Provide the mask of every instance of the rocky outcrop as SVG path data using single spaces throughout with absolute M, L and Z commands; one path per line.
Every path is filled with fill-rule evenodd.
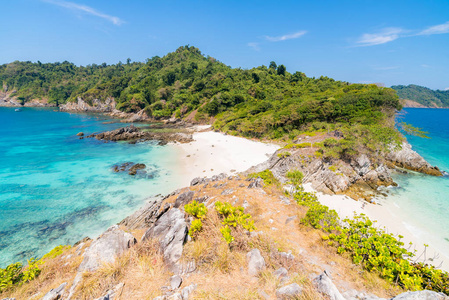
M 130 230 L 148 228 L 152 226 L 167 210 L 169 206 L 165 209 L 161 207 L 163 202 L 168 196 L 164 197 L 160 196 L 161 197 L 156 197 L 151 199 L 141 208 L 131 215 L 122 220 L 119 224 L 125 226 Z
M 88 103 L 79 97 L 78 97 L 76 102 L 68 102 L 59 106 L 61 111 L 76 112 L 95 112 L 100 113 L 111 112 L 115 110 L 116 104 L 115 100 L 112 98 L 108 98 L 103 102 L 98 99 L 92 100 L 91 104 Z
M 56 300 L 61 299 L 65 288 L 67 284 L 67 282 L 66 282 L 64 283 L 63 283 L 58 287 L 54 289 L 52 289 L 46 294 L 44 296 L 41 300 Z
M 162 132 L 146 131 L 134 126 L 135 125 L 128 125 L 130 126 L 120 128 L 115 130 L 94 134 L 87 136 L 87 138 L 92 138 L 94 137 L 99 140 L 112 141 L 127 141 L 131 143 L 147 141 L 152 140 L 158 140 L 160 145 L 164 145 L 170 142 L 174 142 L 187 143 L 193 141 L 192 134 L 185 133 L 181 132 Z
M 416 152 L 414 151 L 409 143 L 404 142 L 401 147 L 401 149 L 396 151 L 392 151 L 386 155 L 386 159 L 391 162 L 392 165 L 399 167 L 426 174 L 437 176 L 442 176 L 442 172 L 436 167 L 432 166 L 423 158 Z
M 181 267 L 177 264 L 183 253 L 183 246 L 187 239 L 188 228 L 185 220 L 185 216 L 183 212 L 177 208 L 173 208 L 162 215 L 154 224 L 151 228 L 146 231 L 142 238 L 142 241 L 151 239 L 159 241 L 161 250 L 163 254 L 164 261 L 170 270 L 175 273 L 179 272 Z
M 98 269 L 102 263 L 113 263 L 117 257 L 125 252 L 129 248 L 137 242 L 135 238 L 130 234 L 120 229 L 118 225 L 115 225 L 111 227 L 95 240 L 91 244 L 85 251 L 84 258 L 78 269 L 79 272 L 88 271 L 92 272 Z

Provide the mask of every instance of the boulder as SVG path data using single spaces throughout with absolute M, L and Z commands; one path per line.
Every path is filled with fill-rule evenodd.
M 181 194 L 176 198 L 174 206 L 176 208 L 183 206 L 191 201 L 192 201 L 193 197 L 195 193 L 194 191 L 188 191 Z
M 170 278 L 170 287 L 173 289 L 177 289 L 181 286 L 182 282 L 182 280 L 181 276 L 177 275 L 175 275 Z
M 151 228 L 146 231 L 142 238 L 142 242 L 149 239 L 157 239 L 160 243 L 160 247 L 163 254 L 164 260 L 168 267 L 175 273 L 179 271 L 177 264 L 178 261 L 182 255 L 183 250 L 183 246 L 187 238 L 188 229 L 184 214 L 179 208 L 173 208 L 162 215 L 154 224 Z
M 131 175 L 136 175 L 138 170 L 145 169 L 146 167 L 146 165 L 141 163 L 136 163 L 138 164 L 134 164 L 129 170 L 128 174 Z
M 401 294 L 395 297 L 391 298 L 391 300 L 449 300 L 449 297 L 442 293 L 438 293 L 433 291 L 425 290 L 421 291 L 409 292 L 406 292 Z
M 124 288 L 124 283 L 120 283 L 117 285 L 112 289 L 107 291 L 107 293 L 103 296 L 99 298 L 95 299 L 96 300 L 113 300 L 119 291 Z
M 301 295 L 302 291 L 301 287 L 296 283 L 295 283 L 288 285 L 276 290 L 276 295 L 277 299 L 296 299 Z
M 286 269 L 282 267 L 273 272 L 274 277 L 276 277 L 278 279 L 282 279 L 288 277 L 288 273 L 287 269 Z
M 116 258 L 137 242 L 135 238 L 130 234 L 120 229 L 118 225 L 115 225 L 111 227 L 95 240 L 91 244 L 85 251 L 84 258 L 78 269 L 79 272 L 88 271 L 92 272 L 98 269 L 102 263 L 114 263 Z
M 76 135 L 79 136 L 84 136 L 84 133 L 82 132 L 80 132 Z
M 61 299 L 62 295 L 67 284 L 67 282 L 64 282 L 58 287 L 54 289 L 52 289 L 40 300 L 56 300 Z
M 257 275 L 262 271 L 265 266 L 265 261 L 260 252 L 259 249 L 254 249 L 247 253 L 248 269 L 248 273 L 253 276 Z
M 313 282 L 317 289 L 321 294 L 325 295 L 331 300 L 345 300 L 345 299 L 338 290 L 336 286 L 333 283 L 331 279 L 326 272 L 325 270 L 323 273 L 316 277 L 313 281 Z

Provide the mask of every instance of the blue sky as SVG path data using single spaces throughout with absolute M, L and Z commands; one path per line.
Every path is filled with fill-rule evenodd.
M 414 83 L 436 89 L 449 89 L 449 0 L 369 1 L 358 0 L 350 1 L 323 0 L 319 1 L 199 1 L 77 0 L 70 1 L 56 0 L 15 0 L 2 2 L 0 24 L 0 64 L 20 60 L 48 62 L 69 60 L 77 65 L 125 62 L 128 57 L 135 61 L 142 61 L 156 55 L 162 56 L 182 45 L 194 45 L 203 52 L 233 67 L 249 68 L 275 61 L 286 66 L 289 72 L 301 71 L 310 76 L 319 76 L 323 75 L 350 82 L 383 83 L 387 86 Z

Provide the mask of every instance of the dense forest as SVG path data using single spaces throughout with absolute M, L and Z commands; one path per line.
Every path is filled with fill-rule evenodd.
M 277 138 L 294 135 L 312 126 L 319 130 L 329 126 L 352 125 L 356 124 L 360 132 L 372 131 L 377 132 L 379 136 L 385 135 L 385 124 L 400 106 L 399 100 L 394 90 L 367 84 L 351 84 L 326 77 L 310 78 L 301 72 L 289 73 L 284 65 L 278 65 L 274 62 L 251 69 L 231 68 L 211 57 L 203 55 L 197 48 L 190 46 L 183 46 L 163 57 L 154 57 L 143 62 L 131 62 L 129 58 L 126 63 L 77 66 L 69 62 L 51 63 L 14 62 L 0 66 L 0 80 L 3 84 L 3 90 L 25 102 L 35 98 L 45 98 L 57 104 L 74 101 L 79 97 L 88 103 L 95 99 L 105 100 L 109 96 L 117 101 L 117 109 L 127 112 L 136 112 L 143 109 L 155 119 L 162 119 L 174 116 L 181 118 L 194 115 L 195 120 L 207 122 L 214 121 L 215 128 L 233 134 L 261 138 Z
M 449 90 L 433 90 L 426 87 L 411 84 L 407 86 L 401 85 L 392 86 L 391 88 L 397 91 L 398 96 L 402 99 L 412 100 L 421 104 L 428 107 L 449 107 Z

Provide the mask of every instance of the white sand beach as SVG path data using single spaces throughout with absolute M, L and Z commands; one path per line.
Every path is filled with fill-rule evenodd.
M 384 229 L 389 233 L 403 236 L 404 247 L 408 247 L 409 243 L 414 243 L 410 251 L 416 250 L 417 255 L 414 259 L 421 255 L 421 257 L 417 260 L 421 262 L 424 258 L 423 252 L 425 248 L 424 244 L 430 245 L 426 250 L 427 263 L 430 263 L 437 267 L 441 266 L 440 268 L 449 272 L 449 256 L 446 249 L 440 249 L 421 236 L 418 236 L 417 229 L 414 229 L 407 225 L 407 222 L 395 212 L 395 208 L 383 202 L 383 205 L 367 203 L 363 201 L 357 201 L 345 195 L 327 195 L 317 192 L 317 195 L 321 203 L 336 211 L 342 220 L 347 217 L 352 218 L 355 211 L 358 215 L 362 213 L 369 217 L 372 221 L 377 221 L 376 226 Z M 305 191 L 311 192 L 315 191 L 310 184 L 304 184 Z M 433 261 L 428 260 L 436 255 L 439 257 Z
M 191 180 L 196 177 L 208 177 L 222 173 L 226 173 L 230 175 L 245 171 L 251 167 L 267 160 L 279 147 L 278 145 L 254 141 L 244 138 L 227 135 L 221 133 L 209 131 L 197 132 L 193 134 L 194 141 L 186 144 L 174 144 L 179 148 L 181 161 L 183 186 L 189 186 Z

